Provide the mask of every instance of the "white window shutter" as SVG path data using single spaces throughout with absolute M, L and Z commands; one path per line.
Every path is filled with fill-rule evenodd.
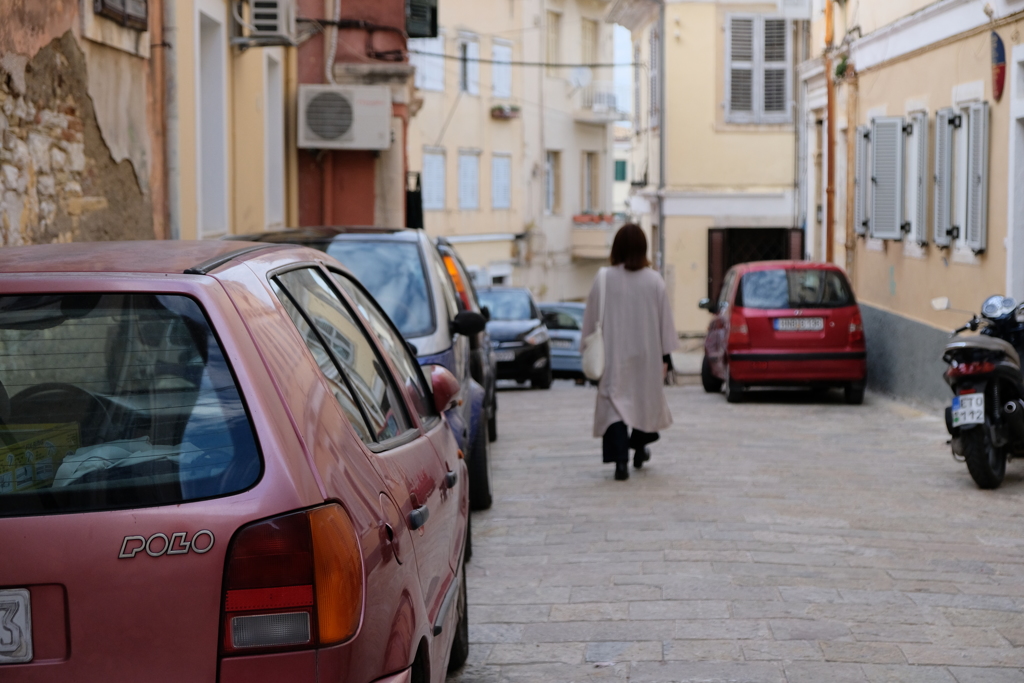
M 726 63 L 726 111 L 728 119 L 739 122 L 747 122 L 755 119 L 755 91 L 754 87 L 755 73 L 755 17 L 751 16 L 734 15 L 727 18 Z
M 870 158 L 870 126 L 859 126 L 856 131 L 855 188 L 854 225 L 855 233 L 859 235 L 867 234 L 869 224 L 870 173 L 871 169 Z
M 424 210 L 444 210 L 445 206 L 445 155 L 440 152 L 425 152 L 423 159 L 423 171 L 421 177 L 422 201 Z
M 492 70 L 492 96 L 500 98 L 507 98 L 511 97 L 511 69 L 512 47 L 501 44 L 494 44 L 492 47 L 492 55 L 493 59 Z
M 933 235 L 934 243 L 939 246 L 947 246 L 951 243 L 952 215 L 952 154 L 954 109 L 947 108 L 938 111 L 936 115 L 935 138 L 934 211 L 933 215 L 934 227 Z
M 903 193 L 905 141 L 904 136 L 904 117 L 880 117 L 872 120 L 871 133 L 872 154 L 870 235 L 875 238 L 897 240 L 901 239 L 903 230 Z
M 764 123 L 789 120 L 789 45 L 787 20 L 778 18 L 764 18 L 761 23 L 761 61 L 760 108 Z
M 417 38 L 411 38 L 407 40 L 407 45 L 409 52 L 409 63 L 415 68 L 414 86 L 423 90 L 426 82 L 426 55 L 419 54 L 426 51 L 425 39 Z
M 989 142 L 989 106 L 987 102 L 978 102 L 969 106 L 967 127 L 968 138 L 967 175 L 968 182 L 966 204 L 967 209 L 966 232 L 966 245 L 976 253 L 984 252 L 987 245 L 988 162 Z
M 511 205 L 511 157 L 502 155 L 497 155 L 492 158 L 492 209 L 508 209 Z
M 478 190 L 479 176 L 479 156 L 474 153 L 460 153 L 459 158 L 458 172 L 459 178 L 459 208 L 465 210 L 475 210 L 479 208 L 479 194 Z
M 415 68 L 415 86 L 421 90 L 444 91 L 444 36 L 439 36 L 435 38 L 423 38 L 409 39 L 408 44 L 409 51 L 416 50 L 415 54 L 410 52 L 410 62 Z
M 479 95 L 479 87 L 480 65 L 479 59 L 480 55 L 479 48 L 479 43 L 475 41 L 470 41 L 467 45 L 467 53 L 468 85 L 467 90 L 469 94 L 475 95 Z
M 927 112 L 918 112 L 910 116 L 910 143 L 906 162 L 908 170 L 907 176 L 906 208 L 910 239 L 921 245 L 928 243 L 926 220 L 927 212 L 927 172 L 928 128 L 929 118 Z

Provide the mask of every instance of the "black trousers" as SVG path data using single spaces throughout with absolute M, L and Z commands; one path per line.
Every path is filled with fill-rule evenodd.
M 618 421 L 609 426 L 603 436 L 603 463 L 629 463 L 629 449 L 641 450 L 648 444 L 659 440 L 659 433 L 648 433 L 634 428 L 631 433 L 625 422 Z

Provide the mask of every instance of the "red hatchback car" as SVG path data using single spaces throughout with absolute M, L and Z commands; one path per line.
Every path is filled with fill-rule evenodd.
M 851 404 L 863 403 L 866 375 L 866 348 L 861 314 L 845 274 L 833 264 L 792 261 L 768 261 L 741 264 L 730 269 L 725 276 L 718 302 L 713 305 L 707 298 L 699 304 L 714 314 L 706 338 L 701 382 L 707 392 L 719 392 L 724 385 L 728 402 L 739 402 L 746 387 L 758 385 L 800 385 L 825 388 L 835 386 L 844 387 L 846 401 Z
M 464 570 L 468 507 L 466 468 L 442 413 L 458 388 L 453 376 L 438 367 L 427 381 L 392 323 L 350 274 L 322 252 L 294 246 L 238 243 L 124 242 L 0 249 L 0 680 L 9 683 L 49 681 L 370 682 L 444 681 L 448 665 L 462 665 L 468 650 Z

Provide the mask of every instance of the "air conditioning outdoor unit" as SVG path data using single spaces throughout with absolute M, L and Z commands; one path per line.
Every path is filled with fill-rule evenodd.
M 295 0 L 250 0 L 249 38 L 261 39 L 261 42 L 272 41 L 282 44 L 294 45 L 296 41 L 296 19 Z
M 391 147 L 391 133 L 392 105 L 390 89 L 386 86 L 360 86 L 300 85 L 298 95 L 298 148 L 318 149 L 385 150 Z

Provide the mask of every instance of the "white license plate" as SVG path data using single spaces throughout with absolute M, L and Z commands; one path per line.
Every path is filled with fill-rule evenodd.
M 953 397 L 952 405 L 952 423 L 954 427 L 959 427 L 968 425 L 981 424 L 985 422 L 985 399 L 984 394 L 966 394 Z
M 574 343 L 570 340 L 551 339 L 551 344 L 552 348 L 567 349 L 571 349 Z
M 504 362 L 513 361 L 515 358 L 515 353 L 512 351 L 497 351 L 495 354 L 497 362 Z
M 33 658 L 30 595 L 28 589 L 1 589 L 0 594 L 0 665 L 6 664 L 30 662 Z
M 775 319 L 774 324 L 775 330 L 780 331 L 820 331 L 824 329 L 824 319 L 820 317 L 810 317 L 806 318 L 781 318 Z

